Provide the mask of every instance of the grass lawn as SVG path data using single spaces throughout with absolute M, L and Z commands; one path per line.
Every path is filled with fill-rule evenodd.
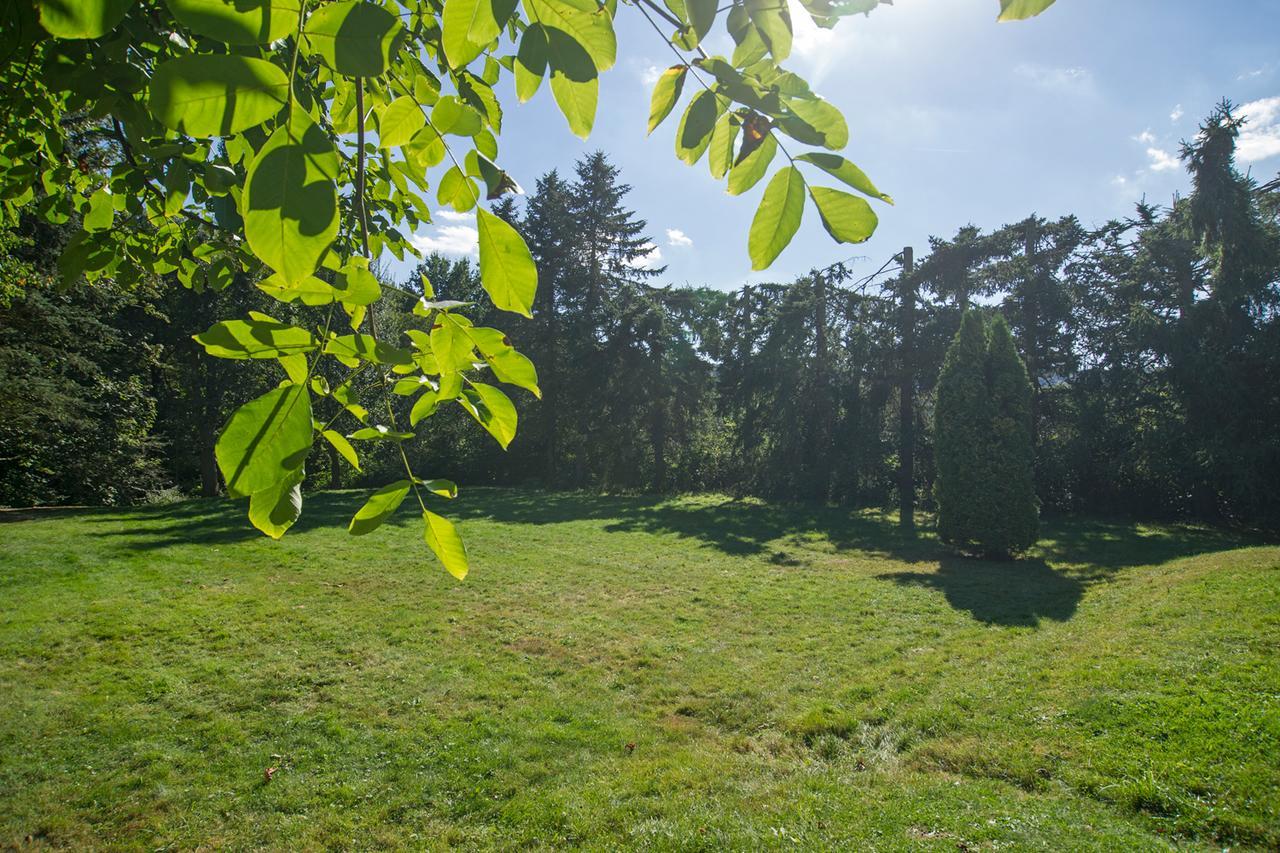
M 707 499 L 602 498 L 474 488 L 449 508 L 469 544 L 473 574 L 458 584 L 428 554 L 414 512 L 360 540 L 344 532 L 358 495 L 315 495 L 298 527 L 277 544 L 251 531 L 240 504 L 201 502 L 126 510 L 0 514 L 0 846 L 231 847 L 465 847 L 973 849 L 1141 849 L 1280 846 L 1280 547 L 1206 530 L 1050 520 L 1038 551 L 1015 564 L 949 558 L 928 535 L 908 541 L 882 516 Z

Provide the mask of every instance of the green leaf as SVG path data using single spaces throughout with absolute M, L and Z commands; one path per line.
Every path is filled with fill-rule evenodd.
M 446 479 L 429 479 L 431 480 L 419 481 L 430 493 L 446 499 L 453 499 L 457 497 L 458 491 L 458 487 L 453 481 Z
M 380 526 L 397 509 L 409 492 L 411 485 L 410 480 L 399 480 L 383 487 L 374 492 L 352 518 L 349 527 L 349 533 L 357 536 L 367 534 Z
M 440 400 L 440 395 L 436 392 L 428 390 L 421 395 L 415 402 L 410 413 L 410 425 L 416 427 L 420 421 L 434 414 L 438 407 Z
M 357 453 L 345 436 L 333 429 L 323 430 L 322 435 L 357 472 L 361 471 Z
M 504 392 L 496 387 L 484 383 L 472 382 L 458 399 L 459 403 L 492 435 L 505 450 L 516 435 L 518 418 L 516 409 Z
M 312 275 L 337 235 L 339 215 L 336 182 L 339 161 L 337 152 L 327 134 L 298 111 L 290 122 L 277 128 L 249 166 L 241 207 L 245 223 L 245 238 L 255 255 L 280 275 L 284 284 L 295 284 Z
M 540 399 L 541 393 L 537 383 L 537 373 L 532 361 L 514 349 L 505 335 L 500 330 L 484 327 L 463 327 L 464 331 L 499 380 L 528 390 Z
M 820 152 L 807 152 L 796 157 L 797 160 L 813 164 L 865 195 L 882 200 L 890 204 L 894 203 L 890 196 L 879 191 L 862 170 L 842 156 Z
M 691 24 L 696 38 L 688 45 L 688 49 L 692 49 L 706 37 L 714 24 L 718 5 L 717 0 L 684 0 L 687 16 L 686 20 Z
M 307 387 L 297 384 L 285 384 L 238 408 L 232 415 L 217 441 L 215 455 L 229 492 L 233 496 L 245 496 L 271 488 L 302 465 L 312 445 L 311 405 Z
M 381 299 L 381 287 L 377 279 L 369 270 L 369 259 L 358 255 L 350 258 L 336 274 L 334 288 L 337 301 L 349 306 L 368 306 Z
M 1055 0 L 1001 0 L 1001 11 L 997 21 L 1004 22 L 1022 20 L 1039 15 L 1055 2 Z
M 514 7 L 513 3 L 500 2 L 496 3 L 492 0 L 445 0 L 441 19 L 443 47 L 450 66 L 460 68 L 468 64 L 481 54 L 486 46 L 498 38 Z
M 738 195 L 750 189 L 764 176 L 778 148 L 776 140 L 772 134 L 767 134 L 756 148 L 730 169 L 727 184 L 727 191 L 732 195 Z
M 383 425 L 377 425 L 372 427 L 366 427 L 351 433 L 348 437 L 354 440 L 367 441 L 394 441 L 398 442 L 408 440 L 415 436 L 412 432 L 395 431 Z
M 86 39 L 97 38 L 111 31 L 121 21 L 135 0 L 39 0 L 40 24 L 53 36 L 66 39 Z
M 319 7 L 307 20 L 304 30 L 305 39 L 328 67 L 341 74 L 353 77 L 376 77 L 386 71 L 404 39 L 405 30 L 395 16 L 379 5 L 358 0 L 343 0 Z
M 810 187 L 809 191 L 819 212 L 824 226 L 830 235 L 840 243 L 856 243 L 863 242 L 872 236 L 878 224 L 878 217 L 865 199 L 837 189 L 822 187 Z
M 801 141 L 822 145 L 830 149 L 839 149 L 847 145 L 849 137 L 847 124 L 839 109 L 829 102 L 819 98 L 804 99 L 797 98 L 786 101 L 790 110 L 808 126 L 819 133 L 820 139 L 812 141 L 801 137 Z
M 431 349 L 441 373 L 455 373 L 470 369 L 472 365 L 474 345 L 465 328 L 450 315 L 444 314 L 439 317 L 430 334 Z
M 406 96 L 402 96 L 395 99 L 380 112 L 378 128 L 378 148 L 385 149 L 398 147 L 408 144 L 415 134 L 425 126 L 426 120 L 420 107 L 414 99 Z
M 679 65 L 666 69 L 655 84 L 652 92 L 648 128 L 648 134 L 652 132 L 670 113 L 680 98 L 687 73 L 687 66 Z
M 531 24 L 525 31 L 521 39 L 514 68 L 516 93 L 519 101 L 525 103 L 531 99 L 539 87 L 548 67 L 548 58 L 549 44 L 545 28 L 538 24 Z
M 283 38 L 297 31 L 300 12 L 300 0 L 165 0 L 173 15 L 184 25 L 195 32 L 229 44 L 266 44 Z
M 459 212 L 466 212 L 475 207 L 479 196 L 477 184 L 465 175 L 456 165 L 447 170 L 440 180 L 437 189 L 437 198 L 441 205 L 449 206 Z
M 593 0 L 524 0 L 524 6 L 531 22 L 539 23 L 548 30 L 548 38 L 554 41 L 556 32 L 562 33 L 579 44 L 591 60 L 597 71 L 607 71 L 616 61 L 616 40 L 610 15 L 597 7 Z
M 255 126 L 276 115 L 286 103 L 289 81 L 284 71 L 269 61 L 234 55 L 197 55 L 169 59 L 158 66 L 149 86 L 148 109 L 160 123 L 171 129 L 195 137 L 229 136 Z
M 83 215 L 82 226 L 86 231 L 95 232 L 109 229 L 112 225 L 114 212 L 112 195 L 107 188 L 103 187 L 94 193 L 90 199 L 87 212 Z
M 413 363 L 411 354 L 408 350 L 392 346 L 377 340 L 370 335 L 355 334 L 334 337 L 325 344 L 324 352 L 335 356 L 349 366 L 353 366 L 361 360 L 379 364 L 402 365 L 409 365 Z
M 568 122 L 571 132 L 583 139 L 588 138 L 592 129 L 598 101 L 599 82 L 597 77 L 592 77 L 586 80 L 576 80 L 553 66 L 550 83 L 554 99 Z
M 250 497 L 248 516 L 251 523 L 258 529 L 274 539 L 280 539 L 300 516 L 303 502 L 301 490 L 301 484 L 304 478 L 304 470 L 300 467 L 285 476 L 281 481 L 263 490 L 253 493 Z
M 792 43 L 792 25 L 787 3 L 776 0 L 746 0 L 745 6 L 751 21 L 764 41 L 776 63 L 781 63 L 790 55 Z
M 507 222 L 480 207 L 477 211 L 477 225 L 479 245 L 479 270 L 483 287 L 496 307 L 530 317 L 537 286 L 537 271 L 535 263 L 523 238 Z
M 461 136 L 475 136 L 482 128 L 483 123 L 480 114 L 473 108 L 461 102 L 455 95 L 442 96 L 433 107 L 431 121 L 433 127 L 440 134 L 451 134 Z
M 449 573 L 459 580 L 463 580 L 468 572 L 468 560 L 465 547 L 453 524 L 443 517 L 429 511 L 424 510 L 423 516 L 425 525 L 424 538 L 427 544 Z
M 793 166 L 787 166 L 776 173 L 768 185 L 750 227 L 748 247 L 754 271 L 767 268 L 790 242 L 799 227 L 803 215 L 805 183 L 802 174 Z
M 288 283 L 278 274 L 274 274 L 255 285 L 258 289 L 281 302 L 290 303 L 298 301 L 305 305 L 314 306 L 330 304 L 338 300 L 338 293 L 333 286 L 311 275 L 293 284 Z
M 676 150 L 678 158 L 690 165 L 698 161 L 708 146 L 716 123 L 722 111 L 718 97 L 709 90 L 702 90 L 694 97 L 685 111 L 676 134 Z
M 305 329 L 274 321 L 252 319 L 223 321 L 216 324 L 203 333 L 193 336 L 194 340 L 204 346 L 207 353 L 216 357 L 234 359 L 256 359 L 275 358 L 314 351 L 318 345 L 313 335 Z
M 718 180 L 722 178 L 728 173 L 733 161 L 734 146 L 738 132 L 738 126 L 734 123 L 732 113 L 725 113 L 716 122 L 708 147 L 708 159 L 710 171 L 713 177 Z

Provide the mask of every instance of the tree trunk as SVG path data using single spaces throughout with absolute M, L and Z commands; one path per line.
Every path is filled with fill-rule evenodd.
M 205 497 L 218 497 L 221 493 L 221 488 L 216 461 L 215 452 L 216 437 L 212 419 L 207 417 L 202 419 L 199 431 L 199 449 L 201 480 L 201 494 Z

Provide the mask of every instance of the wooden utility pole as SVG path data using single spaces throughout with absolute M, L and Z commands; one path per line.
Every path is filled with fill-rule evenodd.
M 914 277 L 914 255 L 912 247 L 904 247 L 902 254 L 901 299 L 901 370 L 899 386 L 900 402 L 900 469 L 899 474 L 900 510 L 900 525 L 903 530 L 910 532 L 914 531 L 914 509 L 915 505 L 914 482 L 914 369 L 915 365 L 914 344 L 915 305 L 917 297 L 917 283 Z

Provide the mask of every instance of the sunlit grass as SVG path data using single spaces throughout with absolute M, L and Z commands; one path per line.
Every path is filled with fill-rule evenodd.
M 0 518 L 0 844 L 160 847 L 335 846 L 848 847 L 954 849 L 992 844 L 1053 849 L 1146 849 L 1174 844 L 1280 846 L 1280 549 L 1203 530 L 1050 521 L 1042 547 L 1027 560 L 1002 565 L 947 557 L 930 538 L 906 539 L 882 516 L 697 498 L 667 501 L 475 490 L 448 507 L 471 548 L 472 576 L 457 584 L 432 561 L 411 512 L 364 539 L 344 530 L 356 495 L 322 495 L 309 501 L 304 521 L 279 544 L 253 533 L 238 506 L 221 502 Z

